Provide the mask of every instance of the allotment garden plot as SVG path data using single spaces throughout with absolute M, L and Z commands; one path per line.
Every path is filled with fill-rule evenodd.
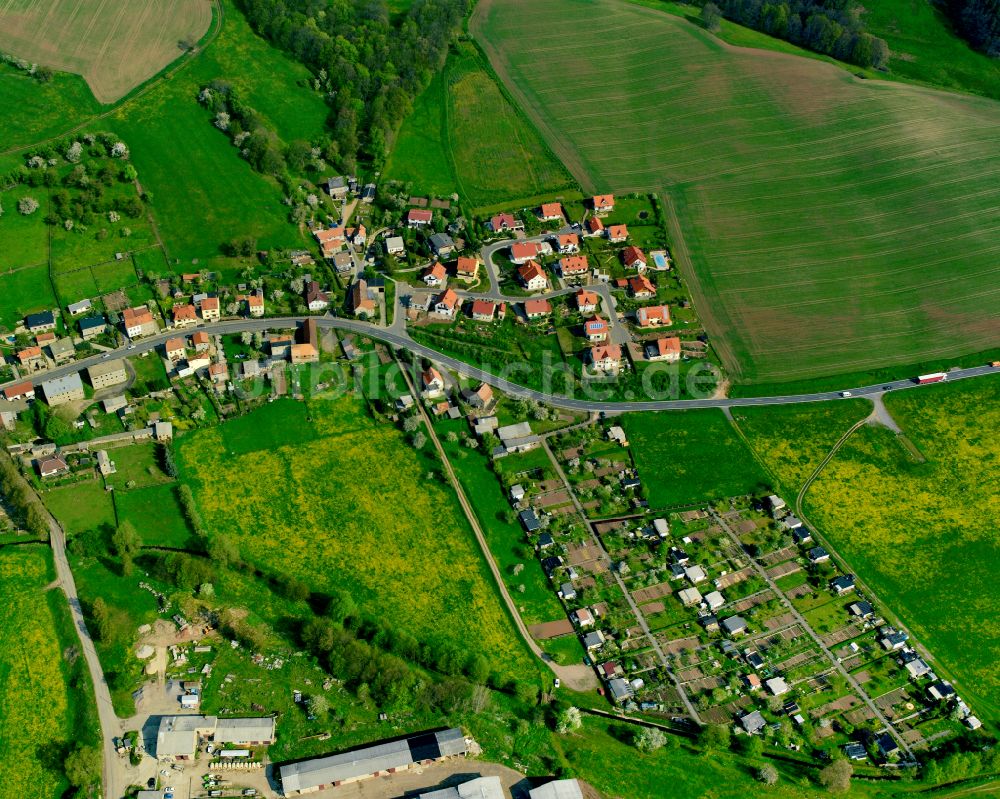
M 192 485 L 207 528 L 233 537 L 245 559 L 274 574 L 302 579 L 318 592 L 348 589 L 363 614 L 438 647 L 485 655 L 494 670 L 511 676 L 531 668 L 511 622 L 505 616 L 488 573 L 454 498 L 436 476 L 427 476 L 434 464 L 417 456 L 396 431 L 370 422 L 357 402 L 315 400 L 308 411 L 316 439 L 254 451 L 231 452 L 221 428 L 202 431 L 186 439 L 181 448 L 184 476 Z
M 997 102 L 872 81 L 860 82 L 841 69 L 806 58 L 727 47 L 691 23 L 653 10 L 610 0 L 584 4 L 557 0 L 527 5 L 511 0 L 489 0 L 478 5 L 470 25 L 499 74 L 585 189 L 609 191 L 666 190 L 671 200 L 674 256 L 688 271 L 702 318 L 731 373 L 739 380 L 781 381 L 957 356 L 1000 345 L 995 307 L 1000 288 L 997 238 L 1000 108 Z

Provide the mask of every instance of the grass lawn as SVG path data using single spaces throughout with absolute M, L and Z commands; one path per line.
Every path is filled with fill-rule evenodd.
M 26 185 L 22 185 L 0 192 L 0 206 L 3 210 L 0 220 L 0 271 L 7 272 L 14 269 L 46 263 L 48 258 L 47 241 L 47 228 L 44 222 L 47 200 L 45 188 L 36 189 Z M 32 197 L 40 203 L 40 208 L 32 214 L 25 216 L 18 212 L 18 201 L 25 197 Z
M 127 491 L 116 492 L 115 503 L 120 519 L 132 522 L 145 546 L 164 547 L 183 549 L 191 547 L 193 535 L 178 503 L 175 484 L 165 484 Z
M 162 484 L 171 480 L 161 469 L 157 457 L 157 445 L 152 442 L 144 442 L 128 446 L 108 449 L 108 455 L 115 464 L 117 472 L 105 478 L 105 484 L 113 486 L 118 490 L 124 490 L 127 482 L 134 482 L 134 488 L 140 488 Z
M 402 127 L 386 171 L 386 177 L 413 183 L 416 193 L 449 194 L 457 190 L 474 208 L 530 199 L 574 186 L 573 179 L 544 143 L 532 125 L 509 99 L 493 77 L 476 48 L 471 43 L 460 43 L 458 52 L 450 55 L 443 74 L 435 76 L 428 88 L 417 100 L 413 111 Z
M 900 83 L 856 80 L 847 70 L 810 58 L 727 47 L 693 22 L 620 0 L 546 0 L 526 8 L 512 0 L 492 0 L 476 5 L 469 27 L 489 56 L 491 64 L 585 190 L 664 192 L 673 257 L 684 273 L 714 347 L 737 383 L 788 381 L 955 357 L 1000 346 L 1000 334 L 992 321 L 996 246 L 993 221 L 1000 206 L 995 142 L 989 137 L 1000 125 L 1000 105 L 982 98 L 936 93 Z M 609 110 L 629 124 L 608 125 Z
M 412 183 L 414 191 L 443 196 L 449 195 L 458 190 L 458 181 L 454 173 L 452 160 L 446 148 L 445 120 L 444 71 L 435 73 L 427 88 L 415 99 L 413 109 L 400 128 L 391 154 L 384 170 L 384 179 Z
M 519 522 L 510 523 L 505 519 L 511 507 L 496 476 L 490 471 L 487 457 L 478 450 L 474 451 L 462 446 L 460 442 L 450 443 L 441 439 L 455 472 L 476 512 L 487 539 L 491 552 L 503 575 L 506 584 L 523 620 L 530 625 L 562 618 L 565 612 L 532 549 Z M 513 572 L 519 563 L 524 568 L 518 575 Z M 466 426 L 462 420 L 459 425 Z
M 287 143 L 295 139 L 318 140 L 323 132 L 328 110 L 320 95 L 301 84 L 309 79 L 309 72 L 255 36 L 238 10 L 227 1 L 223 30 L 207 49 L 169 81 L 134 102 L 128 102 L 105 122 L 127 141 L 144 188 L 154 194 L 153 209 L 169 256 L 182 259 L 177 271 L 195 259 L 203 260 L 219 254 L 219 245 L 238 236 L 254 236 L 262 248 L 302 244 L 302 240 L 294 226 L 287 221 L 287 209 L 281 205 L 282 193 L 277 183 L 254 172 L 222 133 L 212 126 L 209 114 L 195 100 L 201 87 L 215 79 L 226 79 Z
M 779 406 L 761 406 L 734 408 L 732 412 L 734 421 L 760 459 L 779 483 L 787 501 L 793 502 L 800 488 L 843 434 L 855 423 L 872 411 L 870 401 L 859 399 L 843 401 Z
M 55 307 L 57 303 L 49 277 L 47 265 L 43 263 L 37 266 L 22 268 L 16 271 L 0 274 L 0 325 L 12 330 L 23 318 L 28 313 Z
M 289 399 L 282 399 L 265 405 L 252 414 L 234 419 L 221 427 L 222 444 L 233 455 L 243 455 L 262 450 L 268 450 L 287 445 L 303 445 L 315 440 L 316 434 L 309 420 L 309 409 L 304 403 Z
M 87 706 L 92 699 L 86 678 L 81 681 L 82 689 L 71 688 L 70 682 L 79 657 L 72 648 L 75 642 L 65 596 L 59 591 L 45 588 L 55 577 L 50 550 L 42 546 L 0 547 L 0 626 L 5 632 L 0 638 L 0 677 L 4 687 L 0 707 L 0 761 L 5 765 L 0 771 L 0 796 L 27 799 L 48 799 L 62 795 L 69 788 L 62 769 L 62 758 L 49 756 L 63 747 L 70 749 L 79 738 L 88 743 L 94 737 L 91 728 L 81 726 L 80 721 L 90 710 Z
M 88 530 L 93 530 L 105 525 L 115 528 L 116 522 L 112 499 L 100 480 L 95 479 L 64 487 L 55 488 L 42 493 L 43 501 L 65 530 L 70 535 Z
M 23 72 L 5 64 L 0 64 L 0 107 L 5 109 L 0 121 L 0 141 L 5 149 L 24 146 L 60 134 L 85 118 L 97 113 L 100 107 L 84 80 L 78 76 L 57 72 L 49 83 L 43 84 Z
M 930 650 L 940 673 L 956 681 L 956 687 L 980 716 L 993 720 L 1000 718 L 1000 678 L 994 665 L 1000 655 L 1000 626 L 995 617 L 996 518 L 1000 518 L 1000 440 L 993 434 L 1000 422 L 1000 378 L 990 377 L 888 395 L 886 407 L 927 460 L 918 464 L 887 429 L 865 427 L 848 440 L 812 486 L 804 501 L 807 516 L 848 562 Z
M 496 594 L 491 577 L 454 498 L 436 478 L 427 476 L 435 461 L 415 454 L 395 429 L 369 421 L 360 402 L 350 397 L 337 400 L 314 400 L 308 408 L 317 439 L 304 443 L 293 438 L 289 444 L 234 455 L 227 449 L 225 427 L 202 430 L 183 439 L 179 449 L 182 477 L 192 485 L 207 528 L 232 537 L 247 560 L 271 574 L 293 576 L 322 592 L 337 588 L 349 591 L 363 613 L 434 647 L 467 649 L 471 641 L 503 676 L 526 676 L 533 666 Z M 253 435 L 252 414 L 243 429 Z
M 627 414 L 622 420 L 647 498 L 653 508 L 696 503 L 759 491 L 770 482 L 749 450 L 722 413 L 714 409 L 675 412 Z

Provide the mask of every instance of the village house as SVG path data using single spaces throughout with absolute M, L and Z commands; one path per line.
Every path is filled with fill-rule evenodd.
M 745 634 L 748 628 L 747 622 L 741 616 L 733 616 L 721 621 L 720 625 L 723 632 L 732 637 Z
M 830 587 L 839 597 L 856 589 L 855 575 L 849 574 L 847 575 L 840 575 L 834 578 L 830 582 Z
M 367 230 L 364 224 L 359 224 L 357 228 L 351 227 L 346 229 L 345 234 L 347 240 L 355 247 L 364 247 L 367 241 Z
M 584 322 L 584 334 L 589 341 L 593 343 L 606 341 L 608 334 L 608 323 L 600 317 L 595 315 Z
M 456 248 L 455 242 L 449 234 L 445 233 L 435 233 L 429 239 L 429 246 L 436 256 L 440 258 L 446 258 L 450 256 Z
M 495 233 L 513 231 L 524 231 L 524 224 L 510 213 L 501 213 L 492 217 L 489 221 L 487 225 L 491 232 Z
M 352 286 L 349 293 L 349 303 L 352 313 L 356 316 L 373 316 L 377 309 L 377 305 L 375 301 L 371 299 L 367 282 L 362 279 L 358 279 Z
M 44 348 L 47 345 L 55 341 L 57 337 L 53 331 L 45 331 L 47 332 L 40 333 L 35 336 L 35 341 L 37 345 Z
M 186 327 L 192 325 L 196 325 L 199 321 L 196 309 L 193 304 L 184 304 L 180 305 L 175 305 L 172 310 L 173 327 Z
M 329 177 L 326 183 L 327 191 L 331 198 L 337 200 L 342 200 L 346 198 L 349 190 L 348 183 L 345 177 L 341 176 Z
M 53 407 L 84 398 L 85 394 L 83 385 L 79 372 L 74 372 L 68 375 L 43 382 L 40 387 L 45 399 L 49 406 Z
M 106 332 L 107 326 L 106 320 L 102 315 L 88 317 L 80 320 L 79 325 L 81 336 L 85 342 L 101 335 Z
M 636 299 L 648 299 L 656 296 L 656 288 L 646 276 L 641 274 L 628 280 L 628 291 L 631 296 Z
M 66 306 L 68 313 L 72 316 L 76 316 L 91 310 L 93 306 L 91 299 L 84 299 Z
M 210 346 L 210 337 L 205 331 L 197 331 L 192 336 L 192 343 L 196 352 L 201 353 L 207 351 Z
M 540 265 L 534 261 L 530 261 L 522 266 L 517 271 L 518 279 L 525 288 L 530 291 L 544 291 L 548 286 L 548 280 L 544 271 Z
M 578 255 L 561 258 L 557 263 L 557 269 L 560 275 L 564 279 L 578 279 L 587 275 L 589 268 L 587 257 Z
M 587 651 L 590 652 L 600 648 L 604 645 L 606 638 L 602 630 L 594 630 L 584 635 L 582 641 L 584 646 Z
M 636 319 L 640 326 L 644 328 L 667 326 L 671 324 L 669 309 L 668 305 L 658 305 L 640 308 L 636 310 Z
M 582 628 L 592 626 L 595 624 L 595 619 L 591 611 L 586 608 L 582 608 L 573 611 L 570 615 L 572 622 L 578 627 Z
M 622 262 L 626 268 L 638 270 L 640 273 L 646 270 L 648 262 L 645 255 L 641 249 L 633 245 L 629 245 L 622 250 Z
M 560 254 L 571 254 L 578 253 L 580 249 L 579 240 L 579 236 L 573 232 L 569 234 L 558 234 L 555 238 L 557 249 Z
M 424 393 L 428 397 L 440 396 L 444 389 L 444 381 L 439 371 L 432 366 L 428 366 L 421 374 L 421 380 Z
M 405 254 L 405 243 L 403 238 L 399 236 L 395 236 L 391 237 L 387 237 L 384 242 L 386 254 L 394 256 Z
M 45 367 L 46 361 L 41 348 L 37 346 L 31 346 L 17 352 L 16 356 L 20 365 L 30 371 L 35 371 Z
M 51 310 L 29 314 L 24 319 L 24 327 L 32 334 L 49 330 L 54 330 L 56 326 L 55 316 Z
M 546 203 L 541 205 L 539 210 L 538 217 L 541 221 L 548 221 L 563 220 L 563 211 L 561 203 L 555 202 L 551 203 Z
M 465 392 L 464 399 L 469 405 L 478 410 L 489 410 L 494 404 L 494 393 L 492 387 L 485 382 L 480 384 L 477 389 Z
M 664 337 L 646 343 L 645 351 L 647 359 L 651 361 L 657 361 L 676 362 L 680 360 L 681 354 L 681 343 L 679 337 Z
M 471 302 L 470 314 L 473 320 L 483 322 L 493 321 L 496 311 L 496 304 L 487 300 L 478 299 Z
M 810 549 L 807 553 L 807 555 L 811 563 L 816 564 L 829 561 L 830 559 L 830 553 L 821 546 L 817 546 Z
M 171 361 L 175 361 L 185 358 L 186 344 L 184 337 L 176 337 L 168 339 L 164 345 L 164 350 L 166 358 Z
M 310 280 L 304 287 L 303 296 L 307 307 L 309 311 L 313 312 L 326 310 L 329 305 L 329 298 L 327 294 L 322 291 L 318 282 Z
M 621 364 L 622 356 L 622 350 L 620 346 L 615 344 L 605 344 L 592 347 L 589 351 L 589 359 L 595 370 L 607 373 L 613 373 L 617 372 Z
M 49 354 L 57 364 L 63 364 L 73 359 L 76 353 L 74 344 L 70 338 L 53 339 L 48 345 Z
M 131 339 L 144 336 L 152 335 L 158 332 L 158 326 L 147 306 L 138 306 L 133 308 L 125 308 L 122 314 L 122 320 L 126 335 Z
M 702 596 L 699 590 L 693 587 L 687 587 L 679 590 L 677 594 L 679 600 L 684 606 L 689 607 L 699 604 L 702 600 Z
M 597 195 L 592 198 L 591 203 L 593 211 L 598 214 L 609 213 L 614 210 L 615 204 L 614 195 L 608 194 L 604 195 Z
M 439 315 L 450 318 L 454 317 L 457 308 L 459 303 L 459 299 L 455 291 L 451 289 L 446 289 L 436 300 L 434 306 L 434 312 Z
M 200 309 L 202 318 L 207 321 L 216 320 L 220 319 L 221 314 L 220 307 L 220 301 L 218 297 L 205 297 L 200 304 Z
M 534 242 L 515 242 L 510 247 L 510 257 L 513 264 L 518 265 L 524 264 L 537 257 L 542 251 L 540 245 Z
M 586 220 L 585 227 L 586 231 L 584 235 L 594 237 L 603 235 L 605 231 L 605 227 L 601 219 L 596 216 L 591 216 Z
M 291 345 L 289 350 L 290 360 L 292 364 L 297 364 L 310 363 L 319 361 L 319 353 L 315 345 L 311 343 L 296 343 Z
M 408 228 L 415 229 L 423 228 L 431 223 L 433 216 L 433 211 L 424 209 L 410 209 L 407 214 L 406 220 Z
M 628 236 L 627 226 L 623 224 L 619 225 L 612 225 L 607 227 L 607 237 L 610 243 L 620 243 L 627 240 Z
M 459 257 L 455 263 L 455 273 L 457 278 L 468 284 L 476 281 L 478 276 L 479 263 L 478 259 L 471 257 Z
M 529 299 L 524 302 L 523 305 L 525 315 L 529 320 L 533 320 L 548 316 L 552 313 L 552 307 L 549 301 L 545 299 Z
M 248 295 L 246 299 L 247 311 L 250 317 L 257 318 L 261 317 L 265 314 L 265 309 L 263 292 L 259 290 Z
M 35 393 L 34 387 L 30 381 L 26 381 L 6 388 L 3 391 L 4 396 L 7 401 L 15 401 L 23 399 L 29 400 L 34 399 Z
M 87 368 L 88 379 L 94 389 L 97 390 L 128 381 L 128 376 L 124 359 L 117 359 L 101 362 Z
M 326 259 L 332 259 L 336 253 L 340 251 L 346 240 L 345 231 L 341 225 L 331 228 L 312 231 L 321 248 L 322 255 Z
M 582 313 L 592 313 L 597 310 L 599 302 L 599 294 L 581 288 L 573 295 L 578 309 Z
M 272 360 L 286 360 L 289 355 L 289 350 L 292 343 L 292 336 L 285 334 L 277 334 L 273 333 L 268 336 L 267 342 Z
M 422 274 L 422 279 L 425 284 L 431 287 L 440 287 L 446 282 L 447 274 L 445 267 L 440 263 L 435 263 Z
M 209 365 L 208 370 L 209 378 L 213 384 L 218 385 L 226 383 L 228 379 L 227 369 L 225 364 L 216 362 Z
M 61 456 L 55 455 L 38 461 L 38 467 L 39 473 L 42 478 L 47 478 L 67 473 L 70 469 L 67 463 Z

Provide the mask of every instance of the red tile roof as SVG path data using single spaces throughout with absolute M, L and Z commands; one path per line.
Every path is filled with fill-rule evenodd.
M 591 348 L 591 358 L 594 363 L 608 359 L 617 361 L 621 361 L 622 351 L 620 346 L 615 344 L 607 344 L 605 345 L 598 345 Z
M 518 274 L 521 280 L 526 284 L 538 277 L 546 278 L 545 272 L 537 262 L 533 261 L 529 262 L 519 267 Z
M 175 305 L 172 310 L 173 318 L 175 322 L 180 321 L 197 321 L 197 315 L 195 307 L 189 303 L 184 305 Z
M 593 206 L 595 210 L 607 210 L 614 207 L 614 195 L 609 194 L 607 195 L 597 195 L 592 198 Z
M 574 296 L 578 307 L 596 307 L 599 300 L 599 295 L 593 292 L 581 288 Z
M 442 304 L 450 309 L 454 309 L 458 302 L 458 297 L 455 291 L 449 288 L 440 295 L 436 303 L 437 304 Z
M 637 263 L 647 264 L 646 256 L 640 248 L 633 245 L 628 245 L 622 252 L 622 259 L 625 266 L 631 266 Z
M 472 276 L 477 273 L 479 266 L 479 262 L 476 258 L 468 257 L 459 257 L 456 261 L 456 274 L 462 276 Z
M 670 325 L 671 322 L 668 305 L 659 305 L 639 308 L 636 312 L 640 326 L 645 327 L 658 324 L 661 325 Z
M 29 380 L 21 383 L 4 389 L 4 395 L 7 400 L 12 400 L 22 396 L 34 393 L 34 389 L 32 384 Z
M 679 337 L 666 337 L 655 340 L 657 351 L 659 356 L 664 357 L 673 354 L 679 354 L 681 350 L 681 343 Z
M 563 215 L 562 203 L 554 202 L 542 204 L 540 210 L 540 216 L 544 219 L 559 217 Z
M 571 256 L 560 259 L 559 263 L 562 274 L 577 274 L 586 273 L 589 268 L 587 256 L 580 255 L 578 256 Z
M 488 316 L 492 318 L 496 311 L 496 304 L 487 300 L 477 299 L 472 303 L 471 312 L 473 316 Z
M 510 246 L 512 260 L 522 260 L 526 258 L 533 258 L 538 255 L 540 248 L 538 244 L 531 242 L 515 242 Z
M 429 223 L 433 217 L 433 213 L 431 210 L 417 209 L 411 209 L 407 215 L 407 222 L 420 222 Z
M 595 216 L 593 216 L 588 218 L 586 223 L 588 231 L 595 234 L 599 233 L 604 230 L 604 225 L 601 219 Z
M 649 296 L 655 295 L 656 291 L 656 287 L 651 282 L 645 275 L 639 275 L 629 279 L 628 286 L 630 293 L 634 296 L 646 295 Z
M 623 239 L 628 237 L 627 225 L 622 224 L 620 225 L 610 225 L 607 229 L 609 239 L 615 240 L 616 239 Z
M 548 300 L 542 299 L 532 299 L 524 301 L 524 308 L 526 313 L 529 317 L 538 314 L 548 314 L 552 312 L 552 307 Z

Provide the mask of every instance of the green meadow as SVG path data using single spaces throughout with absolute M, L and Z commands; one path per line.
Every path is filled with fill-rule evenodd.
M 638 470 L 645 495 L 653 508 L 699 503 L 759 491 L 769 484 L 769 479 L 722 412 L 714 408 L 685 411 L 630 413 L 621 418 L 628 438 L 633 459 Z

